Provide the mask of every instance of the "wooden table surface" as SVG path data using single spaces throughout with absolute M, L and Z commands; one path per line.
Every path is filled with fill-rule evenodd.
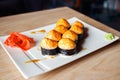
M 117 41 L 109 45 L 90 54 L 84 57 L 74 61 L 70 63 L 52 71 L 47 73 L 30 78 L 29 80 L 120 80 L 120 40 Z M 0 18 L 0 35 L 6 35 L 10 34 L 10 32 L 16 31 L 20 32 L 37 28 L 41 26 L 43 26 L 54 23 L 60 18 L 65 18 L 67 19 L 75 16 L 76 17 L 98 28 L 107 32 L 110 32 L 120 37 L 120 32 L 109 27 L 84 15 L 71 9 L 67 7 L 63 7 L 59 8 L 53 9 L 48 10 L 35 12 L 22 14 L 18 15 L 3 17 Z M 1 46 L 0 47 L 0 80 L 25 80 L 17 69 Z

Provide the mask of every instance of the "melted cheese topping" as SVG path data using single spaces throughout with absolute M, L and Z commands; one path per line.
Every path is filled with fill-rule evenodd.
M 54 30 L 51 30 L 51 31 L 47 33 L 46 38 L 53 39 L 51 40 L 59 41 L 61 38 L 61 33 L 58 32 Z
M 76 41 L 78 39 L 78 35 L 74 32 L 70 30 L 67 30 L 62 36 L 62 38 L 68 38 L 74 41 Z
M 65 50 L 70 50 L 75 48 L 76 46 L 75 42 L 68 38 L 62 38 L 58 43 L 58 47 Z
M 73 26 L 69 29 L 72 31 L 76 33 L 77 34 L 82 34 L 83 33 L 83 29 L 76 25 L 71 25 Z
M 83 28 L 84 27 L 82 23 L 78 21 L 76 21 L 72 24 L 75 25 L 76 25 L 80 27 L 81 28 Z
M 42 48 L 47 49 L 53 49 L 57 48 L 58 44 L 58 42 L 56 41 L 50 40 L 52 39 L 44 38 L 41 42 L 40 44 Z
M 61 25 L 57 25 L 54 29 L 58 32 L 62 34 L 66 31 L 67 31 L 67 28 L 65 26 Z
M 56 24 L 58 27 L 58 25 L 62 25 L 66 27 L 67 28 L 71 27 L 70 26 L 69 22 L 67 20 L 63 18 L 62 18 L 58 20 Z

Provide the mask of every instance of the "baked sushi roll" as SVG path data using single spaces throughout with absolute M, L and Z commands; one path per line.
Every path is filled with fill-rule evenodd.
M 67 30 L 62 36 L 62 38 L 68 38 L 76 42 L 77 42 L 78 39 L 78 35 L 74 32 L 70 30 Z
M 77 35 L 78 33 L 78 40 L 81 40 L 83 37 L 83 29 L 76 25 L 72 25 L 70 29 L 72 31 L 76 33 Z
M 72 24 L 75 25 L 76 25 L 83 29 L 84 27 L 84 26 L 81 22 L 77 21 L 76 21 Z
M 53 29 L 62 34 L 68 30 L 65 26 L 61 25 L 58 25 Z
M 42 39 L 41 44 L 40 42 L 41 50 L 42 54 L 45 55 L 57 55 L 58 53 L 58 42 L 47 38 L 43 38 L 45 39 Z
M 68 38 L 63 38 L 58 42 L 58 46 L 59 48 L 60 54 L 67 55 L 72 55 L 76 53 L 76 43 L 70 39 Z
M 58 20 L 56 24 L 56 26 L 61 25 L 65 26 L 66 28 L 70 28 L 70 24 L 69 23 L 66 19 L 62 18 Z
M 46 38 L 48 38 L 55 41 L 59 41 L 60 40 L 62 36 L 61 37 L 61 33 L 60 33 L 55 30 L 52 30 L 48 32 L 46 36 Z

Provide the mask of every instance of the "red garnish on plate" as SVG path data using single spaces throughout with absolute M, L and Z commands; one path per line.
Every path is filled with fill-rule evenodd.
M 35 44 L 35 43 L 34 39 L 27 36 L 19 33 L 18 32 L 14 32 L 12 33 L 11 33 L 9 37 L 5 40 L 4 44 L 6 44 L 8 46 L 21 48 L 23 50 L 27 50 L 34 46 Z

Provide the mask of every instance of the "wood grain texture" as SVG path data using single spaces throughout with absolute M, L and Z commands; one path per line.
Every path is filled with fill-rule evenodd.
M 33 77 L 28 80 L 120 80 L 120 40 L 117 41 L 109 45 L 90 54 L 84 57 L 74 61 L 70 63 L 59 68 L 44 74 Z M 0 35 L 4 35 L 11 34 L 9 33 L 15 31 L 22 32 L 20 31 L 25 31 L 33 29 L 44 26 L 50 24 L 55 23 L 59 18 L 63 18 L 62 17 L 67 19 L 75 16 L 84 21 L 102 30 L 109 32 L 111 32 L 116 35 L 120 37 L 120 32 L 109 27 L 84 15 L 71 9 L 67 7 L 61 7 L 63 8 L 59 8 L 48 10 L 35 12 L 22 14 L 12 16 L 2 17 L 0 19 Z M 20 73 L 16 68 L 10 59 L 1 46 L 0 47 L 0 80 L 24 80 Z

